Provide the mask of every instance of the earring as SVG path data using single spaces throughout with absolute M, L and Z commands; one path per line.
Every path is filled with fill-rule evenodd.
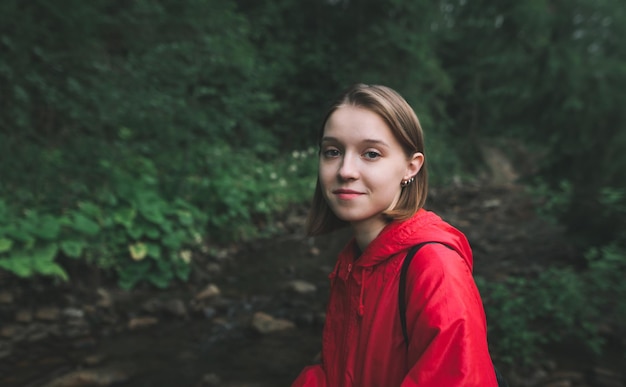
M 403 188 L 407 186 L 412 183 L 415 179 L 415 177 L 411 177 L 410 179 L 404 180 L 401 183 L 401 187 Z

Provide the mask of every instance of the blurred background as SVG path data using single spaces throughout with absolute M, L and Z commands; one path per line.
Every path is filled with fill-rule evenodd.
M 286 386 L 319 351 L 328 273 L 348 234 L 342 232 L 319 238 L 305 238 L 302 227 L 315 181 L 318 131 L 325 110 L 336 95 L 353 82 L 385 84 L 399 91 L 412 104 L 425 130 L 431 189 L 428 206 L 468 234 L 475 251 L 475 276 L 485 301 L 493 359 L 514 386 L 625 386 L 626 310 L 626 6 L 617 0 L 361 0 L 155 0 L 29 1 L 3 0 L 0 4 L 0 382 L 4 386 Z

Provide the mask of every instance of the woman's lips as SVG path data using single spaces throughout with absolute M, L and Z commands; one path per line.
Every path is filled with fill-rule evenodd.
M 362 195 L 363 193 L 356 191 L 344 189 L 337 189 L 339 190 L 334 190 L 333 193 L 338 198 L 341 200 L 350 200 L 358 197 Z

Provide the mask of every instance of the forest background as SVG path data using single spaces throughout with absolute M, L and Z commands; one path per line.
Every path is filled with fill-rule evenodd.
M 317 145 L 315 141 L 322 115 L 333 96 L 353 82 L 385 84 L 398 90 L 414 107 L 426 132 L 429 166 L 434 186 L 475 179 L 485 171 L 484 146 L 495 147 L 507 153 L 544 215 L 563 227 L 585 258 L 529 278 L 509 278 L 494 284 L 477 281 L 491 302 L 487 307 L 501 360 L 529 360 L 537 346 L 575 335 L 597 353 L 602 353 L 606 339 L 602 333 L 607 323 L 626 336 L 626 135 L 626 7 L 616 0 L 467 0 L 449 1 L 399 0 L 277 0 L 266 2 L 249 0 L 23 1 L 0 1 L 0 269 L 20 277 L 51 276 L 69 282 L 68 267 L 79 261 L 115 277 L 122 289 L 148 285 L 163 288 L 189 277 L 195 254 L 210 254 L 219 247 L 277 233 L 276 220 L 291 206 L 309 202 L 315 178 Z

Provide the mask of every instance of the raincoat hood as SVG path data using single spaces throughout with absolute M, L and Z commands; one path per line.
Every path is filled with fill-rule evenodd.
M 444 221 L 435 213 L 420 209 L 416 215 L 405 221 L 395 221 L 386 226 L 381 232 L 367 247 L 359 257 L 354 256 L 357 250 L 356 239 L 352 239 L 340 255 L 340 260 L 344 259 L 350 261 L 356 259 L 354 264 L 363 268 L 374 266 L 401 252 L 405 252 L 413 246 L 425 242 L 438 242 L 445 245 L 454 250 L 462 257 L 471 271 L 473 267 L 473 260 L 470 246 L 464 234 Z

